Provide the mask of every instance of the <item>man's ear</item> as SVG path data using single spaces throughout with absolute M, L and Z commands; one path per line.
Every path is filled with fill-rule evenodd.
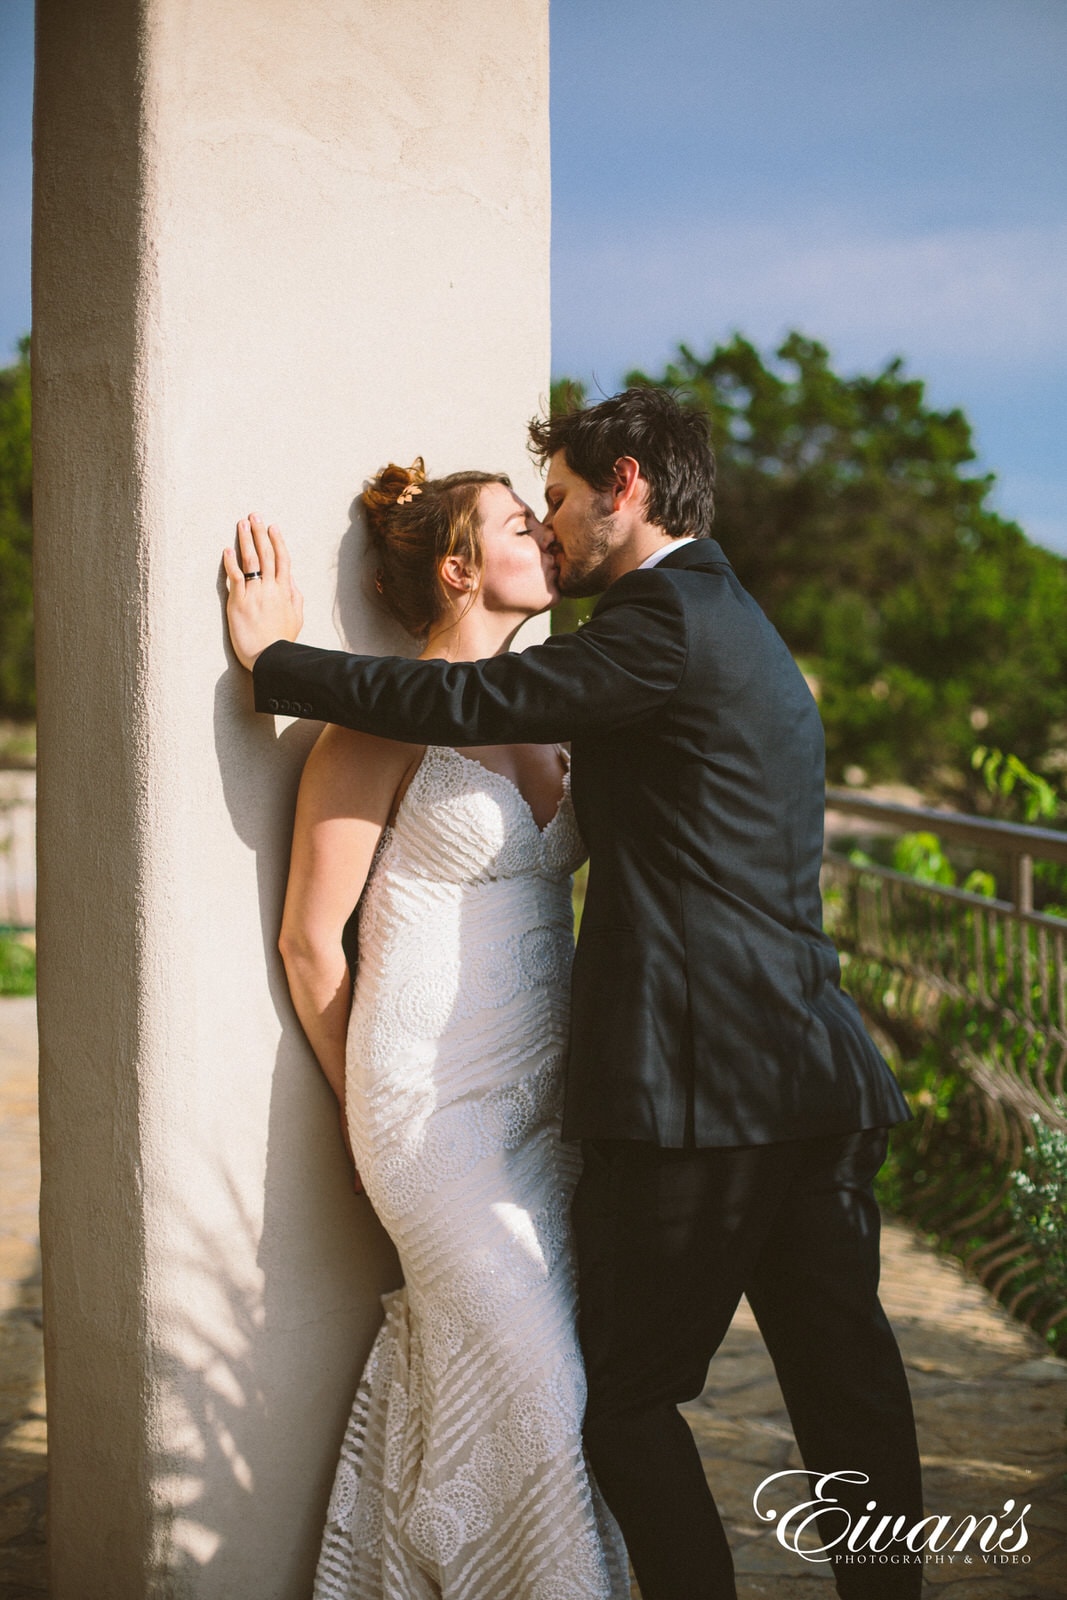
M 625 508 L 638 510 L 647 490 L 647 481 L 642 477 L 640 466 L 637 460 L 630 456 L 624 456 L 617 459 L 614 465 L 614 476 L 612 487 L 613 511 L 617 512 Z

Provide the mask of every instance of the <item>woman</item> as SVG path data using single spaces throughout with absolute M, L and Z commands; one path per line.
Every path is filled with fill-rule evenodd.
M 367 1363 L 345 1437 L 316 1579 L 315 1600 L 586 1600 L 622 1600 L 629 1592 L 623 1546 L 585 1467 L 580 1434 L 585 1388 L 576 1342 L 574 1287 L 567 1218 L 577 1158 L 559 1143 L 557 1116 L 572 942 L 569 875 L 583 854 L 569 802 L 565 754 L 542 746 L 418 749 L 330 726 L 313 749 L 302 780 L 280 945 L 296 1010 L 340 1103 L 346 1138 L 368 1196 L 397 1246 L 406 1288 L 385 1298 L 386 1319 Z M 382 599 L 433 660 L 481 659 L 508 648 L 520 624 L 556 599 L 554 565 L 539 541 L 540 526 L 504 477 L 472 472 L 427 481 L 420 458 L 410 470 L 389 465 L 363 495 Z M 352 1003 L 341 933 L 361 893 L 358 968 Z

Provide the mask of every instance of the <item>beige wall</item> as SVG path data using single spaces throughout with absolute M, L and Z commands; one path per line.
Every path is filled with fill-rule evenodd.
M 249 683 L 225 651 L 218 555 L 237 516 L 256 508 L 287 529 L 308 608 L 305 639 L 380 650 L 397 643 L 364 598 L 352 497 L 383 460 L 424 454 L 432 471 L 502 466 L 533 496 L 522 426 L 548 386 L 547 0 L 40 0 L 34 334 L 40 680 L 40 977 L 53 1600 L 183 1595 L 249 1600 L 306 1596 L 339 1433 L 395 1262 L 364 1200 L 351 1196 L 332 1103 L 293 1018 L 274 949 L 295 783 L 313 729 L 252 716 Z

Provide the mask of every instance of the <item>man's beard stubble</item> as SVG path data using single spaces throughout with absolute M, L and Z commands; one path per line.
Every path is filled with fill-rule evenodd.
M 566 575 L 560 574 L 559 587 L 562 597 L 578 599 L 599 595 L 611 581 L 607 571 L 613 548 L 612 534 L 614 518 L 609 512 L 599 516 L 588 525 L 586 540 L 579 556 L 568 558 Z

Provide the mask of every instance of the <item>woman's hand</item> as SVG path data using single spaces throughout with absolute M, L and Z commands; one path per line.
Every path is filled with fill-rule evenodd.
M 303 599 L 292 578 L 289 554 L 281 533 L 275 525 L 266 526 L 255 514 L 237 523 L 237 550 L 227 547 L 222 554 L 228 587 L 227 616 L 232 645 L 240 663 L 250 670 L 261 651 L 278 640 L 296 640 L 303 625 Z

